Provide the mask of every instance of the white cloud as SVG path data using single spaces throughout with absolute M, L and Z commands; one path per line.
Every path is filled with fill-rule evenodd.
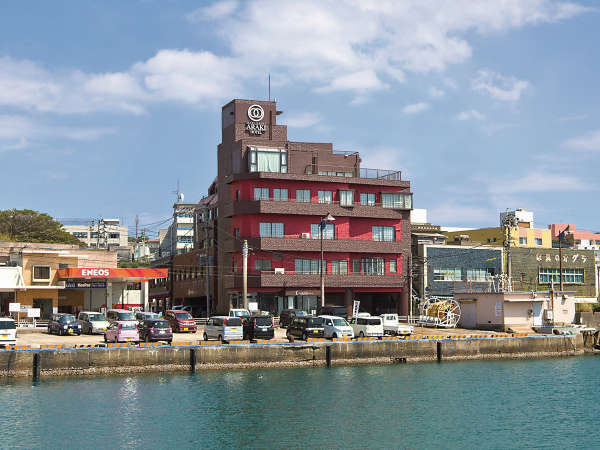
M 445 91 L 436 87 L 430 87 L 428 91 L 428 93 L 430 97 L 435 99 L 443 97 L 445 95 Z
M 430 208 L 428 212 L 430 222 L 444 226 L 466 226 L 471 227 L 475 224 L 480 224 L 488 222 L 495 217 L 495 212 L 492 207 L 486 208 L 463 204 L 444 202 Z
M 238 2 L 231 0 L 222 0 L 207 7 L 199 8 L 185 15 L 186 19 L 191 22 L 194 23 L 210 20 L 221 19 L 231 15 L 238 7 Z
M 303 113 L 299 114 L 296 114 L 283 118 L 281 122 L 289 127 L 300 128 L 304 128 L 311 127 L 320 123 L 322 120 L 320 115 L 315 113 Z
M 566 141 L 563 144 L 565 147 L 576 150 L 590 152 L 600 152 L 600 130 L 595 130 L 578 137 L 573 138 Z
M 417 114 L 425 111 L 429 109 L 430 105 L 428 103 L 422 102 L 418 102 L 420 103 L 410 104 L 405 106 L 401 111 L 405 114 Z
M 458 114 L 457 117 L 458 120 L 466 121 L 467 120 L 481 120 L 485 119 L 485 115 L 479 111 L 474 109 L 464 111 Z
M 562 192 L 571 191 L 581 191 L 590 189 L 589 185 L 583 182 L 581 178 L 573 176 L 550 172 L 532 172 L 515 178 L 510 178 L 498 180 L 489 180 L 488 190 L 493 195 L 506 195 L 528 193 Z
M 473 80 L 472 85 L 474 91 L 486 93 L 491 97 L 499 101 L 512 102 L 520 100 L 522 92 L 531 86 L 528 81 L 518 79 L 513 76 L 504 76 L 488 69 L 481 69 L 477 74 Z

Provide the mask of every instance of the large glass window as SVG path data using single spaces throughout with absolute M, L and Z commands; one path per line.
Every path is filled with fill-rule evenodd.
M 287 173 L 288 160 L 287 159 L 287 151 L 284 149 L 268 149 L 264 148 L 260 149 L 250 147 L 248 159 L 249 169 L 250 172 L 264 172 Z
M 320 269 L 321 261 L 318 259 L 295 259 L 295 272 L 302 274 L 320 274 Z
M 352 272 L 355 273 L 360 273 L 361 269 L 360 259 L 353 259 L 352 262 Z
M 368 206 L 375 206 L 376 200 L 376 194 L 374 193 L 361 193 L 360 196 L 360 201 L 361 205 Z
M 287 201 L 288 199 L 288 189 L 273 189 L 273 200 L 276 201 Z
M 88 233 L 86 232 L 72 232 L 73 236 L 77 238 L 88 238 Z
M 458 268 L 446 268 L 444 269 L 433 269 L 433 277 L 434 281 L 462 281 L 462 269 Z
M 338 274 L 347 275 L 348 273 L 348 261 L 344 260 L 334 260 L 332 261 L 331 262 L 331 273 L 334 274 Z
M 260 259 L 255 259 L 254 264 L 256 272 L 257 271 L 270 271 L 271 269 L 271 262 L 270 260 Z
M 363 258 L 361 262 L 362 262 L 362 272 L 369 275 L 385 275 L 385 260 L 382 258 Z
M 467 269 L 467 280 L 470 281 L 486 281 L 488 273 L 487 269 Z
M 410 194 L 388 193 L 382 193 L 381 196 L 382 201 L 382 205 L 384 208 L 403 209 L 412 209 L 412 198 Z
M 259 231 L 260 237 L 284 237 L 284 223 L 279 223 L 261 222 L 259 225 Z
M 269 200 L 269 188 L 254 188 L 254 200 Z
M 397 271 L 397 261 L 395 260 L 390 260 L 389 263 L 389 272 L 392 273 L 396 273 Z
M 332 202 L 332 191 L 318 191 L 318 203 L 322 203 L 331 204 Z
M 309 202 L 311 201 L 310 194 L 310 190 L 296 190 L 296 202 Z
M 352 190 L 341 190 L 339 191 L 340 199 L 340 205 L 343 206 L 351 206 L 353 205 L 354 193 Z
M 323 239 L 335 239 L 334 224 L 326 224 L 323 235 Z M 311 239 L 320 239 L 320 231 L 321 229 L 320 224 L 311 224 Z
M 553 282 L 557 284 L 560 283 L 560 269 L 540 268 L 539 271 L 539 284 L 549 284 Z M 563 283 L 568 284 L 584 284 L 584 269 L 563 269 Z
M 535 245 L 537 246 L 541 246 L 543 245 L 542 238 L 535 238 Z
M 372 226 L 372 237 L 374 241 L 380 241 L 391 242 L 395 241 L 395 231 L 394 227 L 378 226 Z

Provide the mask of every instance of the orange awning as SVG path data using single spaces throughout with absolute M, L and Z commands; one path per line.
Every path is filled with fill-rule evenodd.
M 66 268 L 57 270 L 58 279 L 81 278 L 92 278 L 115 279 L 142 281 L 152 279 L 168 277 L 168 269 L 164 268 Z

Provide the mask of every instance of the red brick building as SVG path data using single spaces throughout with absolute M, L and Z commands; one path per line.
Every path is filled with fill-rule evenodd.
M 250 250 L 248 261 L 248 301 L 258 302 L 260 309 L 276 312 L 289 307 L 297 307 L 311 311 L 320 304 L 320 221 L 330 213 L 335 220 L 329 222 L 323 233 L 324 258 L 326 262 L 325 297 L 326 305 L 345 305 L 350 308 L 354 299 L 361 300 L 361 310 L 376 312 L 396 311 L 407 315 L 408 301 L 406 269 L 410 246 L 410 214 L 412 199 L 409 182 L 402 180 L 398 171 L 362 168 L 359 153 L 334 152 L 331 143 L 292 142 L 287 139 L 287 126 L 276 124 L 279 113 L 275 102 L 235 100 L 222 107 L 222 142 L 218 147 L 218 217 L 217 222 L 218 278 L 216 311 L 223 312 L 242 303 L 242 241 L 247 240 Z

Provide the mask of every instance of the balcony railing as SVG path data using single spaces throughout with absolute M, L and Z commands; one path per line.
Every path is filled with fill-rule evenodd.
M 347 288 L 351 287 L 372 288 L 400 288 L 404 286 L 406 281 L 405 275 L 400 273 L 388 274 L 383 275 L 360 273 L 334 274 L 328 273 L 325 278 L 326 288 Z M 313 273 L 302 273 L 291 271 L 286 271 L 283 273 L 272 271 L 264 271 L 262 272 L 252 272 L 248 274 L 248 283 L 249 287 L 254 287 L 319 288 L 321 275 Z M 234 285 L 237 287 L 241 286 L 242 280 L 241 273 L 236 273 L 234 277 Z
M 312 175 L 318 175 L 344 177 L 376 179 L 391 181 L 401 181 L 401 171 L 382 169 L 359 168 L 355 167 L 325 166 L 311 164 L 306 166 L 305 170 L 305 174 Z

